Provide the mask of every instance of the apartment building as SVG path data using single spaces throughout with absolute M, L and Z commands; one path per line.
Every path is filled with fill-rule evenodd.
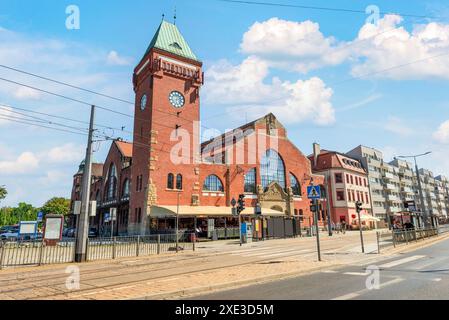
M 421 168 L 423 169 L 419 169 L 420 176 L 422 189 L 423 190 L 424 204 L 428 214 L 431 215 L 441 215 L 438 205 L 437 198 L 435 191 L 436 184 L 435 179 L 433 173 L 429 170 Z
M 438 202 L 439 208 L 443 217 L 448 219 L 449 215 L 449 181 L 447 177 L 440 175 L 436 177 L 435 178 L 436 187 L 435 190 Z
M 361 145 L 346 153 L 347 155 L 358 160 L 367 171 L 369 186 L 369 192 L 372 200 L 371 205 L 371 209 L 374 216 L 382 220 L 385 226 L 389 222 L 388 210 L 389 206 L 388 205 L 390 200 L 394 199 L 393 195 L 397 193 L 396 186 L 390 185 L 391 190 L 387 191 L 384 187 L 384 174 L 385 170 L 383 160 L 383 155 L 381 151 Z M 390 196 L 387 201 L 387 194 L 391 195 Z M 395 180 L 393 175 L 390 180 Z

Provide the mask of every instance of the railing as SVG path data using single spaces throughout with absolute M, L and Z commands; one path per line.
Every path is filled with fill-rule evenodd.
M 177 252 L 187 250 L 195 250 L 195 234 L 184 233 L 178 235 L 178 239 L 172 234 L 141 236 L 117 237 L 87 239 L 87 261 L 105 260 L 128 257 L 133 257 L 155 255 L 170 252 Z M 74 262 L 75 250 L 75 239 L 61 241 L 53 246 L 47 245 L 41 241 L 9 241 L 0 242 L 0 269 L 4 267 L 29 266 L 36 265 L 70 263 Z
M 0 268 L 9 266 L 53 264 L 74 262 L 73 260 L 75 249 L 75 244 L 74 240 L 61 242 L 54 246 L 47 246 L 42 241 L 30 240 L 31 241 L 1 242 L 0 245 Z
M 420 229 L 398 230 L 394 230 L 387 232 L 377 232 L 377 238 L 378 252 L 380 253 L 382 248 L 386 248 L 391 246 L 395 247 L 404 244 L 408 244 L 413 242 L 417 242 L 422 239 L 423 240 L 428 238 L 437 236 L 442 232 L 437 228 L 429 228 L 427 229 Z M 449 230 L 448 228 L 443 232 L 448 232 Z

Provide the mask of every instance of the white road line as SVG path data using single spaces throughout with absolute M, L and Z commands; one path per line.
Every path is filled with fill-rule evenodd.
M 432 281 L 437 282 L 443 281 L 442 280 L 442 278 L 434 278 L 436 279 L 432 279 Z
M 331 270 L 324 270 L 326 271 L 322 271 L 322 273 L 333 274 L 339 273 L 337 272 L 339 271 Z
M 381 265 L 380 268 L 389 268 L 403 264 L 417 260 L 427 257 L 423 255 L 416 255 L 414 256 L 413 256 L 405 258 L 398 260 L 392 261 L 392 262 Z
M 447 259 L 447 257 L 444 257 L 440 258 L 434 258 L 429 260 L 431 261 L 423 263 L 418 265 L 419 266 L 412 268 L 415 270 L 421 270 L 425 268 L 433 265 L 443 261 Z
M 363 294 L 368 292 L 372 292 L 374 290 L 364 289 L 362 290 L 344 295 L 338 297 L 331 300 L 348 300 L 356 298 Z M 384 283 L 379 286 L 379 290 L 386 287 L 387 286 L 391 285 L 404 281 L 404 279 L 402 278 L 397 278 L 390 281 Z
M 370 275 L 370 273 L 366 272 L 365 273 L 357 272 L 347 272 L 343 274 L 346 275 L 361 276 L 366 276 Z
M 356 292 L 352 293 L 345 295 L 332 299 L 333 300 L 348 300 L 353 299 L 359 296 L 360 295 Z

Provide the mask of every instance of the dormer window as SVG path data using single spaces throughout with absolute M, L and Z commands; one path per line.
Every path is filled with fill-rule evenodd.
M 169 45 L 177 49 L 182 50 L 182 47 L 176 42 L 173 43 Z

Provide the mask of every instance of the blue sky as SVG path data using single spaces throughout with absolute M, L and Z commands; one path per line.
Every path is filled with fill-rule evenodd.
M 449 92 L 447 88 L 449 80 L 449 53 L 449 6 L 443 1 L 332 1 L 281 1 L 287 4 L 364 10 L 369 5 L 377 5 L 382 12 L 395 12 L 398 16 L 382 16 L 375 25 L 366 25 L 367 14 L 318 10 L 233 4 L 214 0 L 116 1 L 0 1 L 0 63 L 34 72 L 134 101 L 131 79 L 133 67 L 143 55 L 165 12 L 166 19 L 171 22 L 175 6 L 177 10 L 177 25 L 195 53 L 204 63 L 206 85 L 202 91 L 202 113 L 203 125 L 223 130 L 238 126 L 267 112 L 274 112 L 286 126 L 290 137 L 307 155 L 313 142 L 320 142 L 322 147 L 345 152 L 360 144 L 383 150 L 387 159 L 399 154 L 407 154 L 432 150 L 433 155 L 421 160 L 421 165 L 439 174 L 449 175 L 448 145 L 449 141 Z M 21 200 L 38 206 L 52 196 L 69 196 L 73 174 L 83 156 L 86 137 L 6 122 L 0 119 L 0 185 L 6 185 L 10 194 L 0 205 L 14 205 Z M 88 121 L 89 107 L 22 88 L 0 81 L 0 103 Z M 132 114 L 132 106 L 41 81 L 0 68 L 0 77 L 23 82 L 120 111 Z M 97 123 L 132 129 L 131 119 L 99 110 Z M 73 4 L 80 8 L 80 30 L 67 30 L 66 25 L 66 7 Z M 102 161 L 110 143 L 98 143 L 94 157 Z M 379 71 L 418 60 L 422 61 L 386 72 Z M 107 130 L 104 133 L 131 138 L 125 133 Z M 401 14 L 423 15 L 430 18 L 400 17 Z M 226 121 L 214 115 L 230 112 Z

